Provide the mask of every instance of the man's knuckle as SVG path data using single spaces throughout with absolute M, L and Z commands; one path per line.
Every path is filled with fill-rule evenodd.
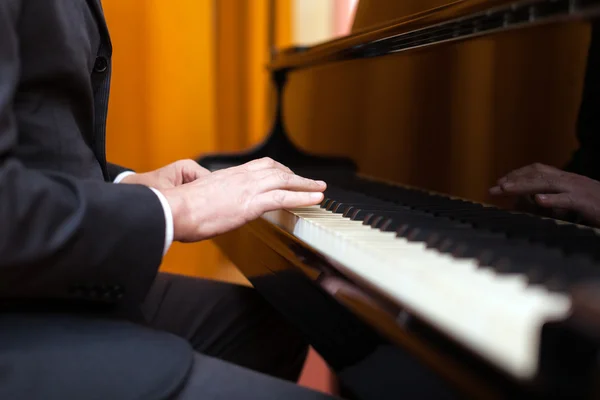
M 261 161 L 266 167 L 271 168 L 275 166 L 275 162 L 272 158 L 268 157 L 263 157 Z
M 247 189 L 243 189 L 238 195 L 237 200 L 238 204 L 242 206 L 245 210 L 251 202 L 252 198 L 252 193 Z
M 245 220 L 250 220 L 256 218 L 260 213 L 260 211 L 256 205 L 256 199 L 253 197 L 248 196 L 243 202 L 242 204 L 241 204 L 243 208 L 242 208 Z
M 539 180 L 543 182 L 547 187 L 551 187 L 550 188 L 555 186 L 555 179 L 552 178 L 552 177 L 542 174 L 540 174 L 537 178 L 537 180 Z
M 245 173 L 240 176 L 241 184 L 252 185 L 261 180 L 265 178 L 265 176 L 264 171 L 260 170 L 253 170 Z
M 536 171 L 540 172 L 544 172 L 548 170 L 548 168 L 545 164 L 537 162 L 533 164 L 533 169 Z
M 275 191 L 273 194 L 273 199 L 276 204 L 280 206 L 284 204 L 287 196 L 285 192 L 283 191 Z
M 279 171 L 277 174 L 277 175 L 279 179 L 282 183 L 287 184 L 291 179 L 291 175 L 283 171 Z

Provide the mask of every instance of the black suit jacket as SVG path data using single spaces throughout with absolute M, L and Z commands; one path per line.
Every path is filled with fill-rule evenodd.
M 156 195 L 147 187 L 109 183 L 123 168 L 106 163 L 105 132 L 111 65 L 111 45 L 99 0 L 1 0 L 0 5 L 0 398 L 162 398 L 180 384 L 191 365 L 192 355 L 187 343 L 166 334 L 152 331 L 136 324 L 87 316 L 93 311 L 103 316 L 116 314 L 120 310 L 133 311 L 144 298 L 154 279 L 161 261 L 164 243 L 165 225 L 163 210 Z

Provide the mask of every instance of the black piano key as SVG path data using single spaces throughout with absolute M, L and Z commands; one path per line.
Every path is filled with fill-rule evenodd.
M 450 225 L 436 227 L 431 221 L 430 223 L 414 224 L 407 223 L 400 226 L 396 232 L 396 236 L 401 236 L 409 241 L 425 243 L 426 247 L 445 253 L 451 253 L 456 243 L 463 242 L 456 238 L 460 234 L 463 227 Z M 455 238 L 451 243 L 447 238 Z
M 321 202 L 320 207 L 326 209 L 329 204 L 329 203 L 333 201 L 334 200 L 326 197 L 325 197 L 323 201 Z
M 492 236 L 485 239 L 476 240 L 469 242 L 463 241 L 453 242 L 447 239 L 438 241 L 441 252 L 450 252 L 458 258 L 475 259 L 481 267 L 490 267 L 498 274 L 522 274 L 527 277 L 530 284 L 542 284 L 552 277 L 556 277 L 564 264 L 564 255 L 557 249 L 552 250 L 539 246 L 533 246 L 522 242 L 512 243 L 508 241 L 504 241 Z M 556 290 L 558 285 L 554 285 Z
M 359 199 L 353 198 L 349 196 L 345 196 L 342 198 L 337 198 L 331 201 L 327 204 L 325 208 L 329 211 L 342 214 L 350 207 L 359 208 L 383 208 L 388 209 L 393 207 L 393 205 L 386 204 L 370 203 L 366 203 L 364 199 Z
M 548 273 L 549 269 L 547 264 L 542 264 L 541 262 L 530 266 L 526 273 L 527 278 L 529 285 L 538 285 L 542 284 L 549 279 Z
M 455 225 L 454 227 L 445 229 L 420 229 L 422 232 L 420 237 L 425 239 L 429 247 L 436 248 L 439 252 L 448 253 L 460 258 L 471 258 L 480 260 L 483 255 L 488 254 L 487 262 L 492 262 L 489 258 L 489 254 L 496 254 L 507 255 L 508 251 L 508 246 L 516 244 L 509 242 L 501 235 L 491 232 L 471 230 L 467 225 Z
M 350 206 L 346 208 L 343 213 L 343 217 L 347 218 L 352 219 L 354 214 L 358 211 L 360 210 L 353 206 Z
M 567 253 L 571 254 L 575 254 L 579 253 L 592 255 L 597 258 L 600 258 L 600 238 L 592 231 L 587 229 L 582 231 L 580 236 L 572 231 L 579 228 L 572 226 L 565 225 L 561 226 L 550 220 L 544 220 L 534 217 L 515 215 L 503 215 L 495 211 L 490 217 L 485 216 L 481 217 L 474 215 L 467 218 L 457 218 L 464 222 L 472 224 L 475 229 L 484 229 L 496 232 L 502 232 L 509 238 L 526 238 L 534 243 L 541 243 L 553 247 L 560 248 Z
M 355 209 L 354 208 L 350 215 L 350 218 L 355 221 L 363 221 L 367 215 L 372 214 L 370 211 L 372 210 L 365 210 L 358 208 Z
M 343 214 L 348 207 L 353 207 L 380 209 L 390 209 L 396 207 L 392 204 L 387 204 L 376 200 L 370 199 L 363 195 L 347 192 L 336 192 L 335 196 L 330 195 L 328 194 L 321 204 L 321 207 L 335 213 L 339 213 Z
M 373 220 L 371 224 L 371 227 L 375 229 L 378 229 L 381 224 L 382 223 L 388 218 L 384 216 L 376 216 Z
M 396 212 L 393 211 L 389 212 L 379 212 L 368 214 L 363 223 L 370 225 L 374 228 L 377 228 L 385 221 L 393 218 L 405 220 L 409 218 L 415 218 L 415 216 L 411 216 L 410 213 L 402 212 Z
M 382 231 L 395 231 L 397 235 L 408 240 L 421 241 L 432 251 L 446 253 L 458 258 L 464 257 L 476 260 L 481 267 L 492 268 L 498 274 L 524 274 L 531 284 L 542 284 L 553 290 L 565 290 L 568 286 L 591 276 L 600 276 L 596 263 L 600 256 L 600 238 L 592 231 L 523 214 L 512 213 L 492 207 L 486 207 L 479 204 L 438 195 L 431 195 L 425 191 L 388 185 L 356 178 L 343 182 L 344 187 L 328 189 L 323 206 L 332 212 L 341 214 L 345 217 L 363 222 Z M 575 256 L 583 256 L 587 261 L 587 266 L 580 262 L 573 262 Z
M 333 200 L 327 205 L 326 210 L 332 212 L 332 213 L 336 213 L 336 211 L 341 211 L 338 213 L 343 213 L 343 209 L 347 208 L 349 206 L 348 202 L 341 200 Z
M 441 229 L 448 225 L 449 221 L 444 221 L 440 219 L 435 219 L 430 215 L 412 212 L 404 210 L 405 211 L 391 212 L 377 213 L 375 218 L 371 219 L 368 223 L 374 228 L 378 229 L 384 232 L 396 232 L 398 235 L 398 230 L 401 226 L 420 227 L 431 227 L 435 229 Z
M 513 248 L 505 257 L 498 257 L 489 264 L 493 267 L 500 273 L 522 273 L 526 275 L 531 284 L 539 284 L 548 279 L 561 269 L 564 257 L 557 249 L 556 252 L 549 252 L 544 248 L 528 248 L 524 246 L 523 247 Z M 508 272 L 504 259 L 510 264 L 510 269 Z
M 405 221 L 414 221 L 421 220 L 423 216 L 405 211 L 386 211 L 381 211 L 366 213 L 363 224 L 370 225 L 374 228 L 378 228 L 383 222 L 389 219 L 393 219 Z
M 376 218 L 376 214 L 372 213 L 367 213 L 364 218 L 363 221 L 363 225 L 370 225 L 372 220 L 375 218 Z
M 393 213 L 398 212 L 392 208 L 387 207 L 378 209 L 379 208 L 359 208 L 357 207 L 352 209 L 352 210 L 349 214 L 350 218 L 357 221 L 364 221 L 365 218 L 369 216 L 369 218 L 374 215 L 394 215 Z
M 339 214 L 343 214 L 344 212 L 350 205 L 346 203 L 341 202 L 337 204 L 336 205 L 331 211 L 334 213 Z
M 351 210 L 355 210 L 367 207 L 369 207 L 369 205 L 346 202 L 339 202 L 331 211 L 335 213 L 343 214 L 345 216 L 344 214 L 348 214 Z
M 543 283 L 544 287 L 551 292 L 555 292 L 568 293 L 570 285 L 568 281 L 563 274 L 556 274 L 548 277 Z
M 414 228 L 408 230 L 405 236 L 405 237 L 408 241 L 415 242 L 426 242 L 427 240 L 431 235 L 430 230 L 418 227 L 414 227 Z
M 415 226 L 428 227 L 435 229 L 443 229 L 450 228 L 460 225 L 453 221 L 442 218 L 436 218 L 429 214 L 414 213 L 414 214 L 406 216 L 392 216 L 378 227 L 383 231 L 395 231 L 399 234 L 401 228 L 405 229 L 406 224 L 410 223 Z
M 467 213 L 481 212 L 484 208 L 481 206 L 471 206 L 467 203 L 461 202 L 443 201 L 439 203 L 426 204 L 422 204 L 416 207 L 426 212 L 431 213 L 443 213 L 445 212 L 462 213 L 460 212 Z
M 555 278 L 564 280 L 568 286 L 576 285 L 582 283 L 600 279 L 600 265 L 591 258 L 586 256 L 574 255 L 576 256 L 569 256 L 564 259 L 563 267 L 560 272 Z
M 334 207 L 338 204 L 340 204 L 337 200 L 333 200 L 329 202 L 326 205 L 325 209 L 328 211 L 332 211 L 333 207 Z
M 379 227 L 379 229 L 383 231 L 384 232 L 392 232 L 397 231 L 398 228 L 400 223 L 402 223 L 400 219 L 385 218 L 381 223 Z

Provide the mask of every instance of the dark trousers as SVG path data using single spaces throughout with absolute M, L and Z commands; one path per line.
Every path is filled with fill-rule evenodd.
M 164 273 L 159 275 L 142 308 L 146 318 L 153 327 L 181 336 L 190 342 L 197 352 L 191 374 L 178 399 L 320 399 L 330 397 L 299 387 L 295 383 L 299 376 L 305 360 L 308 347 L 298 333 L 289 327 L 252 288 L 231 284 Z

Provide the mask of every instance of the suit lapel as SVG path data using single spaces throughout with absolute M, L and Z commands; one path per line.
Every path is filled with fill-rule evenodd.
M 101 0 L 86 0 L 88 4 L 92 10 L 99 27 L 100 32 L 103 40 L 110 49 L 112 49 L 109 32 L 104 15 L 103 9 L 101 4 Z

